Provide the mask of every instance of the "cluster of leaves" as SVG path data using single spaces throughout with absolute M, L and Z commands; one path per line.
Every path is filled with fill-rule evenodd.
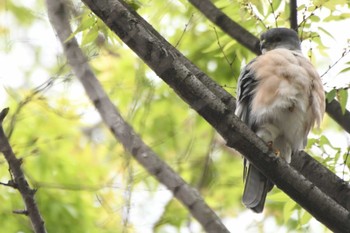
M 150 196 L 159 191 L 158 183 L 128 156 L 119 144 L 111 137 L 91 108 L 82 92 L 76 98 L 77 83 L 71 80 L 70 70 L 66 64 L 53 64 L 48 71 L 48 81 L 50 72 L 57 75 L 49 89 L 33 95 L 37 83 L 29 78 L 14 90 L 8 89 L 8 104 L 13 114 L 9 116 L 8 129 L 12 129 L 11 142 L 17 155 L 24 159 L 23 167 L 31 185 L 39 190 L 35 196 L 49 232 L 133 232 L 137 225 L 131 223 L 130 214 L 133 210 L 133 196 L 137 196 L 138 188 L 146 189 Z M 100 81 L 125 118 L 152 148 L 187 181 L 199 190 L 211 207 L 223 217 L 233 218 L 243 210 L 240 200 L 242 188 L 242 162 L 239 154 L 226 148 L 222 140 L 205 121 L 198 116 L 144 64 L 122 44 L 114 34 L 79 2 L 75 1 L 71 11 L 77 16 L 71 22 L 76 27 L 72 37 L 76 35 L 90 60 Z M 211 23 L 186 1 L 140 0 L 127 2 L 144 17 L 169 41 L 205 72 L 234 95 L 238 76 L 242 65 L 252 59 L 254 55 Z M 217 0 L 214 4 L 253 34 L 258 35 L 267 28 L 277 26 L 288 27 L 289 5 L 286 1 L 273 1 L 267 0 L 243 1 Z M 302 19 L 300 26 L 304 33 L 302 38 L 312 40 L 322 52 L 327 47 L 322 45 L 322 36 L 314 37 L 314 31 L 328 32 L 320 26 L 315 29 L 312 25 L 330 20 L 340 20 L 347 15 L 337 13 L 339 6 L 345 7 L 346 1 L 315 1 L 298 7 Z M 311 216 L 300 208 L 283 193 L 275 189 L 266 202 L 268 215 L 274 216 L 278 224 L 302 231 L 307 229 Z M 13 209 L 24 208 L 19 195 L 3 185 L 0 189 L 0 197 L 4 204 L 0 210 L 3 222 L 2 228 L 9 232 L 30 232 L 30 225 L 26 217 L 9 215 Z M 167 203 L 163 214 L 153 221 L 155 231 L 165 232 L 168 225 L 180 230 L 193 220 L 177 201 L 172 200 Z M 0 10 L 14 18 L 20 30 L 28 30 L 39 18 L 33 12 L 13 1 L 7 0 L 7 5 Z M 327 97 L 330 102 L 336 96 L 345 110 L 348 91 L 344 89 L 331 91 Z M 319 138 L 309 141 L 309 147 L 325 148 L 331 144 L 327 137 L 315 135 Z M 335 147 L 336 154 L 324 156 L 319 158 L 336 171 L 329 158 L 339 158 L 345 151 Z M 0 163 L 0 180 L 5 183 L 10 179 L 6 163 Z M 8 31 L 16 29 L 0 25 L 0 37 L 8 38 Z M 332 13 L 324 19 L 319 14 L 322 7 Z M 35 6 L 38 12 L 44 11 L 42 2 L 38 2 Z M 327 118 L 323 127 L 334 127 Z M 43 48 L 36 47 L 39 56 Z

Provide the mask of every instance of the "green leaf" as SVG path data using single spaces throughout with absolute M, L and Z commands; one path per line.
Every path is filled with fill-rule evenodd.
M 84 17 L 87 19 L 83 19 L 81 23 L 78 27 L 65 41 L 66 42 L 70 40 L 78 34 L 78 33 L 83 31 L 91 27 L 96 23 L 96 19 L 94 17 L 90 17 L 90 16 L 88 17 Z M 97 31 L 97 29 L 90 29 L 93 30 Z
M 345 114 L 347 101 L 348 99 L 348 89 L 339 89 L 337 92 L 337 98 L 339 101 L 341 108 L 343 114 Z
M 326 99 L 329 104 L 334 98 L 335 98 L 337 90 L 336 92 L 336 89 L 332 89 L 330 92 L 326 93 Z
M 283 215 L 284 223 L 286 224 L 290 218 L 293 213 L 296 206 L 296 203 L 295 202 L 290 200 L 291 201 L 286 202 L 286 203 L 283 208 Z
M 348 67 L 343 69 L 337 74 L 344 73 L 350 70 L 350 67 Z
M 90 30 L 89 31 L 89 32 L 84 35 L 82 39 L 82 46 L 90 43 L 94 42 L 98 36 L 98 30 L 92 29 Z
M 142 3 L 140 1 L 136 0 L 126 0 L 126 3 L 134 9 L 135 11 L 142 7 Z
M 350 166 L 350 152 L 349 154 L 350 148 L 348 148 L 347 151 L 343 156 L 343 160 L 347 167 L 349 168 Z
M 313 22 L 319 22 L 320 21 L 320 17 L 316 15 L 312 15 L 312 17 L 311 15 L 309 19 Z
M 333 149 L 333 147 L 330 142 L 328 138 L 326 136 L 322 135 L 319 139 L 319 143 L 321 146 L 328 145 L 332 147 Z
M 334 39 L 333 35 L 323 28 L 322 27 L 318 27 L 318 29 L 330 37 Z
M 291 199 L 284 193 L 282 192 L 277 192 L 273 194 L 270 194 L 268 197 L 268 199 L 278 202 L 286 202 Z
M 306 210 L 302 215 L 300 219 L 300 225 L 302 226 L 308 223 L 312 217 Z
M 95 24 L 96 20 L 94 17 L 87 17 L 87 19 L 83 20 L 76 30 L 78 32 L 83 31 L 91 27 Z

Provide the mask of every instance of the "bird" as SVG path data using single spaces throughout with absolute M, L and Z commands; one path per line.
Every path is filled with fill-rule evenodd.
M 261 54 L 248 63 L 241 71 L 237 85 L 237 105 L 235 113 L 254 132 L 264 141 L 275 154 L 290 163 L 292 154 L 305 148 L 309 132 L 315 125 L 319 128 L 325 111 L 325 95 L 321 79 L 317 71 L 309 60 L 301 52 L 301 42 L 296 31 L 286 28 L 272 28 L 261 34 L 260 39 L 260 46 Z M 243 205 L 257 213 L 261 213 L 264 208 L 267 193 L 273 188 L 274 184 L 258 170 L 255 166 L 244 158 L 244 170 L 243 175 L 245 184 L 242 199 Z

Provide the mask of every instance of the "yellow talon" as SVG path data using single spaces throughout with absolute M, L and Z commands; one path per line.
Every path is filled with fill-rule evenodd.
M 280 150 L 279 149 L 275 149 L 273 146 L 273 142 L 272 141 L 268 141 L 270 142 L 267 142 L 267 146 L 268 146 L 270 150 L 274 152 L 276 156 L 280 156 Z
M 275 148 L 274 152 L 276 156 L 280 156 L 280 150 L 276 149 Z

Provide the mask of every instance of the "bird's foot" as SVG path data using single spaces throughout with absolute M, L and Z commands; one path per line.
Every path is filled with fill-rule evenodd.
M 273 147 L 273 143 L 274 142 L 270 141 L 266 143 L 268 144 L 267 145 L 271 151 L 273 151 L 276 156 L 280 156 L 280 150 Z

